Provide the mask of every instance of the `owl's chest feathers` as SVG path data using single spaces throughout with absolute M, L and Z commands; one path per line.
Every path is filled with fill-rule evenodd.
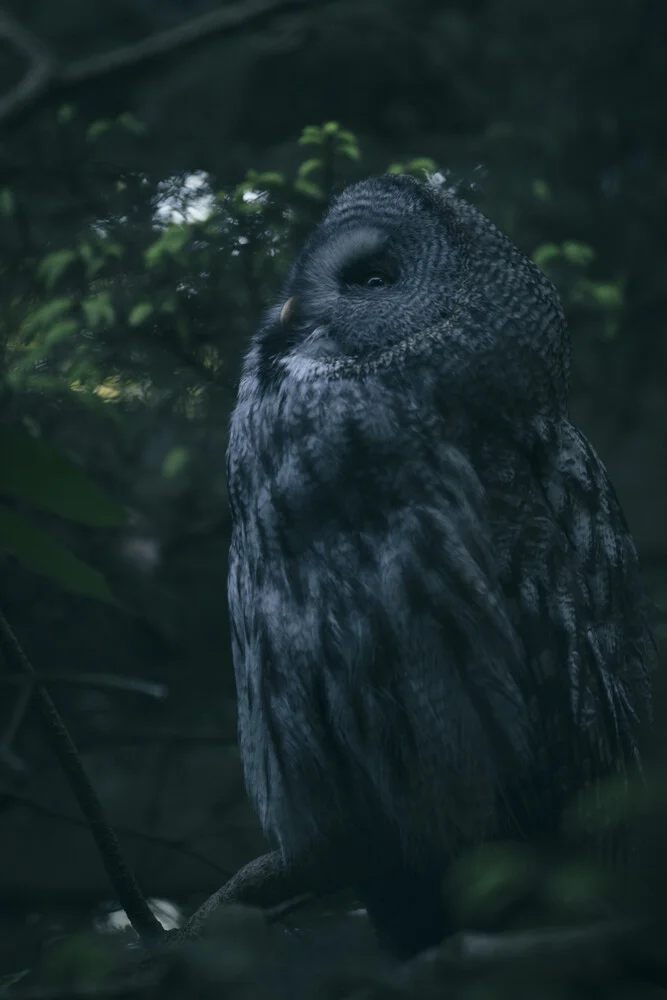
M 269 393 L 249 385 L 235 413 L 230 446 L 230 490 L 239 497 L 238 516 L 247 519 L 259 516 L 277 532 L 297 533 L 304 539 L 325 530 L 366 530 L 383 525 L 389 515 L 404 507 L 438 503 L 456 474 L 456 465 L 466 466 L 468 476 L 468 464 L 454 444 L 446 421 L 433 406 L 430 420 L 423 417 L 430 410 L 429 401 L 408 391 L 399 396 L 394 388 L 370 379 L 319 381 L 277 386 Z

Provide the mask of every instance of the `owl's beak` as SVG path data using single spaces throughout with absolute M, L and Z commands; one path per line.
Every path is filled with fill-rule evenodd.
M 289 322 L 293 315 L 296 303 L 296 297 L 291 296 L 284 304 L 281 310 L 279 318 L 281 325 L 284 326 Z

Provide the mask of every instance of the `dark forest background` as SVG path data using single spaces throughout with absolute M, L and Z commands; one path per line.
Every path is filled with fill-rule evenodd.
M 146 893 L 185 902 L 208 893 L 265 845 L 244 798 L 235 740 L 235 705 L 226 608 L 228 517 L 225 477 L 226 430 L 244 345 L 265 306 L 273 300 L 291 255 L 335 191 L 350 181 L 389 170 L 446 172 L 556 282 L 566 306 L 574 347 L 572 410 L 608 465 L 641 551 L 647 585 L 660 610 L 667 604 L 667 127 L 667 8 L 649 0 L 229 0 L 3 0 L 0 17 L 0 607 L 59 706 Z M 30 685 L 3 664 L 0 671 L 0 899 L 4 914 L 0 972 L 14 967 L 12 926 L 50 910 L 89 907 L 110 895 L 104 872 L 68 787 L 32 713 Z M 666 714 L 658 704 L 658 743 Z

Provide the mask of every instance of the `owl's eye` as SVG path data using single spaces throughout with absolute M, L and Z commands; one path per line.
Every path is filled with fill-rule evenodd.
M 380 289 L 385 288 L 395 283 L 396 279 L 395 269 L 389 261 L 365 260 L 351 263 L 343 269 L 342 280 L 345 285 L 371 289 Z

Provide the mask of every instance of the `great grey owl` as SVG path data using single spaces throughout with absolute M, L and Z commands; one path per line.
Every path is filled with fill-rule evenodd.
M 546 277 L 484 216 L 441 184 L 398 175 L 357 183 L 338 197 L 293 264 L 280 304 L 268 312 L 247 353 L 231 425 L 227 470 L 233 523 L 229 587 L 241 754 L 247 787 L 265 831 L 291 861 L 325 849 L 348 875 L 386 941 L 405 955 L 438 940 L 446 928 L 439 878 L 462 848 L 503 836 L 534 838 L 557 833 L 564 808 L 578 792 L 638 763 L 639 736 L 650 715 L 651 642 L 634 544 L 605 469 L 588 441 L 567 417 L 569 346 L 559 297 Z

